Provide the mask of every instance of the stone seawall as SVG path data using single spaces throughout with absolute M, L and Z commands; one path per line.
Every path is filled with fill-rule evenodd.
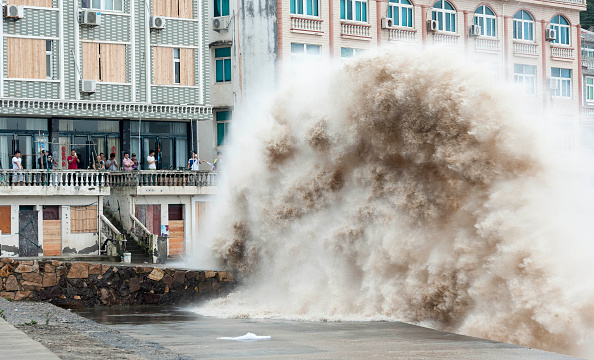
M 201 271 L 150 267 L 152 266 L 120 266 L 83 262 L 68 262 L 52 260 L 38 260 L 22 261 L 3 257 L 0 261 L 0 297 L 15 300 L 47 301 L 54 304 L 73 308 L 101 306 L 148 304 L 171 304 L 186 303 L 223 295 L 235 285 L 234 279 L 230 273 L 221 271 Z

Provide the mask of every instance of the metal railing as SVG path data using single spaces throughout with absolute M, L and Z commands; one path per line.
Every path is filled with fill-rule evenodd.
M 92 187 L 100 187 L 107 186 L 109 174 L 103 171 L 87 170 L 60 170 L 24 169 L 22 170 L 0 170 L 0 186 L 59 186 Z
M 218 175 L 216 172 L 206 171 L 165 170 L 139 170 L 137 171 L 132 171 L 114 172 L 110 173 L 110 182 L 111 186 L 217 186 Z
M 393 29 L 392 29 L 390 29 L 389 32 L 389 40 L 401 41 L 414 42 L 415 40 L 416 34 L 416 30 Z
M 133 214 L 129 214 L 132 221 L 132 225 L 131 232 L 136 238 L 138 243 L 148 252 L 153 256 L 153 263 L 155 260 L 155 256 L 157 244 L 158 235 L 153 233 L 137 218 Z
M 315 19 L 307 18 L 303 17 L 291 16 L 291 30 L 297 30 L 311 32 L 322 32 L 322 28 L 323 20 L 319 19 Z

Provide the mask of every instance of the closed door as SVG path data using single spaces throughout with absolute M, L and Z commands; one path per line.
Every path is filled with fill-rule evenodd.
M 136 205 L 136 213 L 135 215 L 140 222 L 150 231 L 154 234 L 160 234 L 161 222 L 161 205 Z
M 184 229 L 183 205 L 179 204 L 172 204 L 168 205 L 168 209 L 169 213 L 168 217 L 169 227 L 169 255 L 183 255 L 185 252 L 184 240 L 185 236 Z
M 44 206 L 43 213 L 43 256 L 61 256 L 61 223 L 59 211 L 59 206 Z
M 21 206 L 19 210 L 19 256 L 23 257 L 28 256 L 38 256 L 39 249 L 38 240 L 38 210 L 33 210 L 33 206 Z

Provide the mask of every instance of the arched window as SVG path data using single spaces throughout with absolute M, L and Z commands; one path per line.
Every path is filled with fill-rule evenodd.
M 453 7 L 449 2 L 442 0 L 435 2 L 433 7 L 432 16 L 433 20 L 437 21 L 437 29 L 441 31 L 450 32 L 456 33 L 456 12 Z
M 392 18 L 394 26 L 413 27 L 413 7 L 409 0 L 389 0 L 388 11 L 388 18 Z
M 473 23 L 481 27 L 481 36 L 495 37 L 497 36 L 496 29 L 496 17 L 493 11 L 489 7 L 485 6 L 480 6 L 475 10 Z
M 514 15 L 513 22 L 513 39 L 519 40 L 534 41 L 534 19 L 527 11 L 521 10 Z
M 556 39 L 551 42 L 556 43 L 554 44 L 570 45 L 570 26 L 568 20 L 564 17 L 560 15 L 556 15 L 551 21 L 550 25 L 552 29 L 555 29 L 557 34 Z

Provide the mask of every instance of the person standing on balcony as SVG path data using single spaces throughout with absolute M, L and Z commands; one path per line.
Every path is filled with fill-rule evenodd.
M 156 170 L 156 162 L 154 155 L 155 155 L 155 151 L 154 150 L 150 150 L 149 152 L 149 156 L 147 156 L 148 169 L 151 170 Z
M 101 157 L 101 155 L 98 155 L 93 163 L 93 169 L 98 170 L 104 170 L 105 168 L 105 164 Z
M 39 170 L 40 169 L 48 169 L 48 156 L 45 151 L 44 149 L 43 151 L 42 149 L 40 158 L 37 161 Z
M 68 165 L 68 169 L 70 170 L 74 170 L 78 169 L 78 163 L 80 163 L 80 160 L 77 155 L 75 149 L 71 150 L 71 155 L 67 157 Z
M 132 155 L 131 161 L 132 159 L 133 164 L 132 166 L 132 170 L 138 170 L 139 168 L 138 159 L 137 161 L 136 155 L 134 152 Z
M 192 151 L 192 157 L 189 159 L 188 164 L 188 169 L 190 169 L 194 171 L 198 171 L 199 169 L 199 164 L 201 164 L 201 160 L 198 157 L 196 152 L 194 151 Z
M 21 156 L 21 153 L 18 149 L 12 159 L 12 169 L 15 170 L 21 170 L 23 169 Z M 22 186 L 24 181 L 24 177 L 23 173 L 15 173 L 14 175 L 13 182 L 16 186 L 17 182 Z
M 115 158 L 115 153 L 111 153 L 110 155 L 110 159 L 106 162 L 105 166 L 106 166 L 108 170 L 117 171 L 118 169 L 118 164 L 116 159 Z
M 123 168 L 125 171 L 129 171 L 133 170 L 133 168 L 134 162 L 129 158 L 129 154 L 130 153 L 126 152 L 124 154 L 123 164 Z

